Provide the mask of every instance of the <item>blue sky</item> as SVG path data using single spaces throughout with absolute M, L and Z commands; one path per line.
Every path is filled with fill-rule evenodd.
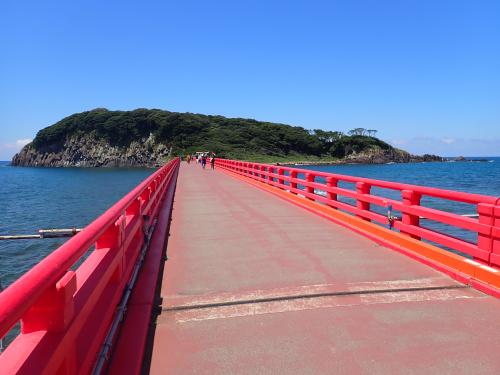
M 198 1 L 6 1 L 0 4 L 0 160 L 9 158 L 40 129 L 68 115 L 97 107 L 126 110 L 142 107 L 250 118 L 299 125 L 309 129 L 318 128 L 346 131 L 355 127 L 378 129 L 380 138 L 415 153 L 435 153 L 443 155 L 500 155 L 500 1 L 410 1 Z

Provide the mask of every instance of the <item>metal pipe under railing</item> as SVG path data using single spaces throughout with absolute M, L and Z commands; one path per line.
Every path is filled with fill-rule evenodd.
M 470 214 L 458 214 L 459 216 L 473 218 L 478 218 L 479 216 L 479 214 L 475 214 L 474 213 Z M 433 220 L 426 217 L 420 216 L 419 218 L 422 220 Z
M 11 235 L 0 235 L 0 240 L 8 240 L 31 239 L 37 239 L 54 238 L 71 237 L 82 231 L 82 228 L 71 228 L 67 229 L 42 229 L 38 230 L 38 234 Z

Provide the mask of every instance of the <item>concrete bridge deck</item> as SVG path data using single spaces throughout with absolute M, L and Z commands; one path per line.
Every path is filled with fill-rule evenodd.
M 162 312 L 157 318 L 151 366 L 151 374 L 485 374 L 500 374 L 500 301 L 461 284 L 441 273 L 333 223 L 219 171 L 203 170 L 197 165 L 182 164 L 179 176 L 173 212 L 173 218 L 162 285 Z

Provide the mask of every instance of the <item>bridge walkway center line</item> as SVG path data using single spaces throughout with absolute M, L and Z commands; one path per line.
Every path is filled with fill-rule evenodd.
M 161 293 L 163 299 L 161 312 L 156 320 L 150 372 L 154 374 L 384 374 L 500 374 L 500 301 L 465 286 L 437 271 L 285 201 L 219 171 L 203 170 L 198 166 L 183 163 L 179 174 Z

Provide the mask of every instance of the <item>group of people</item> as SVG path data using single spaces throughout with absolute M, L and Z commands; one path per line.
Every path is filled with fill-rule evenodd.
M 185 158 L 186 162 L 189 164 L 192 162 L 197 164 L 201 164 L 202 168 L 205 169 L 208 161 L 210 164 L 211 169 L 215 169 L 215 153 L 211 152 L 207 152 L 203 153 L 196 153 L 191 155 L 187 155 Z

